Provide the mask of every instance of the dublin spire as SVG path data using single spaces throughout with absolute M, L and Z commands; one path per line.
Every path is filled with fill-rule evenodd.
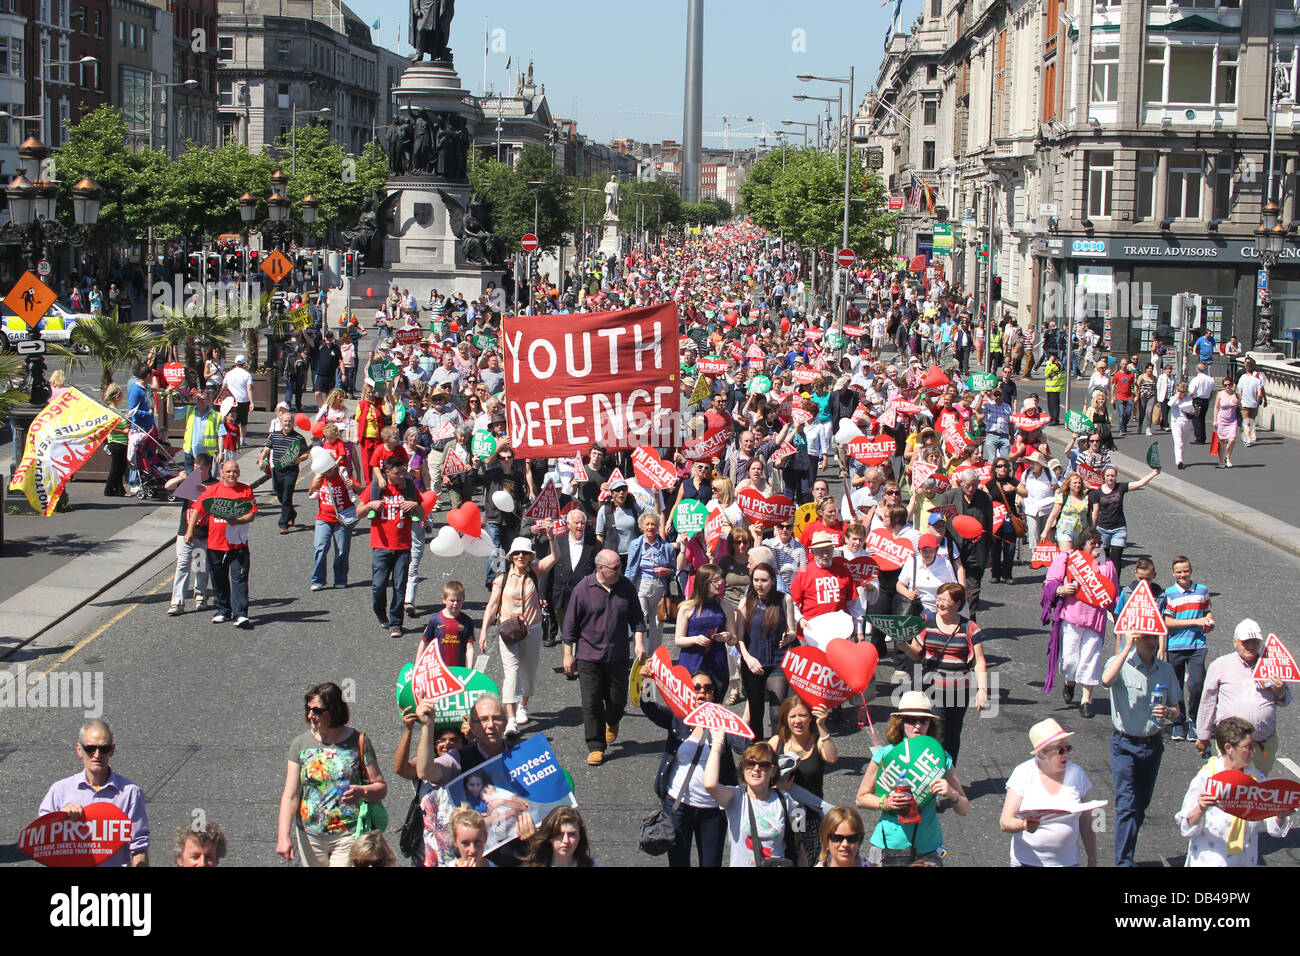
M 687 22 L 684 105 L 682 148 L 682 196 L 685 203 L 698 203 L 700 199 L 699 189 L 702 154 L 702 81 L 703 59 L 703 0 L 687 0 Z

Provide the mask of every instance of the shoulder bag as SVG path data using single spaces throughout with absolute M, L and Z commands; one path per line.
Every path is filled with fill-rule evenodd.
M 926 690 L 937 682 L 942 689 L 957 688 L 968 688 L 972 677 L 974 660 L 973 645 L 970 640 L 969 621 L 963 626 L 961 623 L 953 634 L 947 635 L 944 643 L 937 656 L 932 657 L 925 653 L 925 636 L 930 628 L 926 628 L 919 636 L 922 649 L 921 669 L 922 673 L 922 688 Z M 963 630 L 967 645 L 965 668 L 960 671 L 943 671 L 942 666 L 948 646 Z
M 676 574 L 667 579 L 664 596 L 658 601 L 656 615 L 659 622 L 664 623 L 675 621 L 682 599 L 680 584 L 676 580 Z M 677 595 L 672 594 L 676 583 Z
M 675 844 L 677 837 L 675 815 L 689 788 L 690 782 L 704 748 L 704 741 L 700 740 L 679 793 L 672 806 L 671 812 L 661 806 L 643 820 L 638 841 L 639 848 L 648 855 L 657 856 L 664 854 Z M 672 765 L 677 765 L 675 756 Z M 667 777 L 671 778 L 671 768 Z
M 415 783 L 415 794 L 410 803 L 403 823 L 399 831 L 398 846 L 403 855 L 418 865 L 423 867 L 424 849 L 424 826 L 423 811 L 420 801 L 420 785 L 418 779 Z
M 363 799 L 358 809 L 358 817 L 355 832 L 357 836 L 372 830 L 382 832 L 387 829 L 389 822 L 388 814 L 381 801 L 370 802 Z M 364 733 L 358 732 L 359 772 L 360 784 L 364 785 L 368 783 L 365 771 L 365 746 L 366 738 Z
M 780 868 L 796 866 L 797 850 L 793 843 L 794 838 L 787 811 L 783 794 L 774 790 L 781 810 L 784 830 L 785 850 L 787 854 L 794 853 L 794 857 L 779 857 L 763 858 L 761 850 L 761 842 L 758 836 L 755 817 L 747 789 L 743 789 L 748 818 L 752 850 L 756 868 Z
M 1025 519 L 1016 515 L 1006 496 L 1005 487 L 995 477 L 994 482 L 998 487 L 1003 503 L 1006 508 L 1008 517 L 1012 525 L 1014 533 L 1017 539 L 1021 539 L 1025 537 L 1027 532 L 1027 525 Z
M 498 622 L 498 635 L 501 641 L 507 646 L 513 646 L 521 642 L 527 637 L 528 627 L 521 615 Z M 525 581 L 531 577 L 536 584 L 531 571 L 520 584 L 520 593 L 519 602 L 522 610 L 525 591 Z M 507 572 L 502 578 L 502 592 L 504 593 Z

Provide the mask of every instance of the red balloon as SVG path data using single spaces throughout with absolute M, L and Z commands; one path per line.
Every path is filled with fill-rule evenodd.
M 481 536 L 482 531 L 480 510 L 474 502 L 466 502 L 459 507 L 448 512 L 447 523 L 459 533 L 467 537 L 476 538 Z
M 366 287 L 366 297 L 373 297 L 373 287 Z
M 422 493 L 420 501 L 426 515 L 430 514 L 436 509 L 438 502 L 438 496 L 433 490 L 429 490 Z
M 878 652 L 872 643 L 854 643 L 842 638 L 835 638 L 828 643 L 826 649 L 826 658 L 831 667 L 855 694 L 865 691 L 870 685 L 878 664 Z
M 451 322 L 449 326 L 450 331 L 453 333 L 457 333 L 460 331 L 459 324 L 455 322 Z
M 319 439 L 323 437 L 325 422 L 322 420 L 317 420 L 310 430 L 313 437 Z
M 299 413 L 294 420 L 296 427 L 302 430 L 310 431 L 312 427 L 312 419 L 307 415 L 303 413 Z
M 790 323 L 788 318 L 782 317 L 780 325 L 780 329 L 782 333 L 788 333 L 790 328 Z
M 928 369 L 923 383 L 926 388 L 941 388 L 951 384 L 950 380 L 938 365 L 933 365 Z
M 963 538 L 973 540 L 979 538 L 984 531 L 979 519 L 971 515 L 958 514 L 951 519 L 952 529 Z

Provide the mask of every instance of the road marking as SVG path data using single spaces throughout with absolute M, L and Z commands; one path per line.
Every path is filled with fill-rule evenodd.
M 138 601 L 121 610 L 108 621 L 82 640 L 56 660 L 51 666 L 38 674 L 29 684 L 34 685 L 44 678 L 50 673 L 72 657 L 115 624 L 141 605 L 144 601 Z M 170 583 L 166 578 L 156 587 L 146 593 L 146 597 L 156 594 Z
M 1289 758 L 1285 757 L 1278 757 L 1277 761 L 1285 767 L 1295 776 L 1300 780 L 1300 767 L 1293 761 Z

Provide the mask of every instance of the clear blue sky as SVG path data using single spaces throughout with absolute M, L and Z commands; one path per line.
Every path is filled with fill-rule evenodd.
M 458 1 L 450 42 L 463 87 L 478 93 L 483 85 L 485 20 L 490 35 L 500 28 L 504 50 L 487 56 L 487 86 L 513 93 L 513 74 L 533 60 L 536 82 L 544 84 L 552 113 L 577 120 L 581 132 L 602 142 L 620 136 L 652 142 L 681 139 L 687 0 L 652 0 L 589 2 L 526 0 Z M 846 77 L 850 63 L 855 67 L 855 98 L 859 100 L 875 81 L 894 4 L 882 9 L 878 0 L 806 0 L 802 4 L 756 0 L 704 0 L 704 146 L 721 148 L 724 138 L 706 134 L 724 130 L 722 115 L 729 116 L 732 145 L 750 145 L 762 131 L 759 122 L 779 130 L 783 119 L 813 122 L 828 104 L 792 101 L 792 93 L 835 97 L 836 84 L 796 81 L 796 73 Z M 349 4 L 369 24 L 380 18 L 380 30 L 371 32 L 380 45 L 409 55 L 409 4 L 404 0 Z M 923 0 L 903 0 L 901 21 L 906 29 L 920 12 Z M 803 53 L 793 49 L 802 39 Z

